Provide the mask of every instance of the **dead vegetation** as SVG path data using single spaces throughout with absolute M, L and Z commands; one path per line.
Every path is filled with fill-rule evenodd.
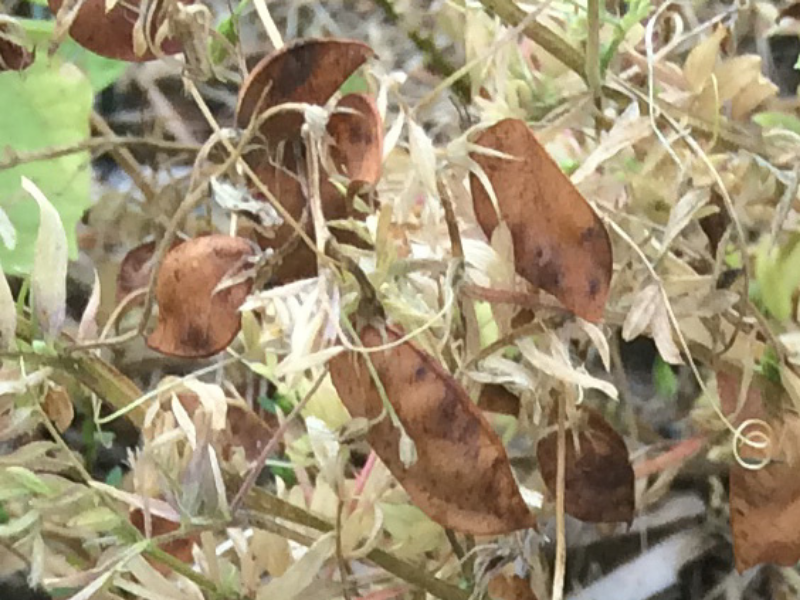
M 610 598 L 790 598 L 798 594 L 798 417 L 800 382 L 797 159 L 800 152 L 797 92 L 780 73 L 773 42 L 792 30 L 795 9 L 766 4 L 545 2 L 522 5 L 505 0 L 417 5 L 408 2 L 185 4 L 171 0 L 108 2 L 49 2 L 56 22 L 46 39 L 33 39 L 32 6 L 14 2 L 0 24 L 0 86 L 30 86 L 45 68 L 84 78 L 57 50 L 70 39 L 102 56 L 133 62 L 85 111 L 93 131 L 61 145 L 11 144 L 0 152 L 0 172 L 15 176 L 0 221 L 2 242 L 29 240 L 30 265 L 6 258 L 0 294 L 0 339 L 3 349 L 0 407 L 0 564 L 56 597 L 87 599 L 492 598 L 504 600 Z M 94 171 L 96 197 L 75 231 L 52 189 L 63 157 L 79 157 L 79 169 Z M 115 448 L 126 456 L 104 470 L 98 455 Z M 20 212 L 20 197 L 36 211 L 34 233 Z M 641 340 L 650 340 L 652 357 L 629 355 Z

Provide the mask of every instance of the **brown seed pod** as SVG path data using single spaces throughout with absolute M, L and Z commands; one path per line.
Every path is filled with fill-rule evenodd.
M 337 109 L 348 109 L 354 112 L 335 112 L 329 119 L 327 129 L 334 142 L 331 148 L 331 155 L 339 172 L 350 179 L 349 194 L 358 193 L 361 189 L 375 186 L 380 179 L 383 155 L 383 126 L 377 106 L 371 97 L 361 94 L 348 94 L 338 102 Z
M 484 171 L 495 192 L 500 216 L 511 232 L 517 272 L 533 284 L 558 298 L 565 307 L 584 319 L 595 321 L 602 319 L 610 285 L 613 263 L 610 239 L 600 219 L 538 141 L 528 126 L 522 120 L 506 119 L 483 131 L 474 142 L 478 145 L 496 150 L 514 158 L 509 159 L 475 153 L 470 156 Z M 489 238 L 498 223 L 498 212 L 479 178 L 473 172 L 470 179 L 476 219 Z
M 634 475 L 624 441 L 597 411 L 586 407 L 579 407 L 579 418 L 576 424 L 578 444 L 576 449 L 574 429 L 570 427 L 566 433 L 565 494 L 565 512 L 585 522 L 632 522 L 634 512 Z M 553 432 L 540 440 L 537 447 L 537 456 L 542 477 L 551 495 L 555 496 L 556 488 L 557 456 L 557 433 Z
M 319 105 L 324 105 L 341 86 L 374 52 L 366 45 L 357 41 L 337 39 L 308 39 L 295 42 L 261 60 L 251 72 L 241 87 L 236 114 L 236 125 L 244 130 L 256 115 L 286 102 L 300 102 Z M 304 120 L 303 114 L 295 112 L 287 112 L 275 116 L 261 125 L 260 132 L 270 144 L 298 135 Z
M 19 43 L 16 29 L 22 30 L 14 24 L 5 22 L 0 22 L 0 72 L 5 71 L 21 71 L 26 69 L 33 63 L 35 56 L 35 52 L 30 51 L 23 45 Z
M 252 289 L 252 280 L 248 279 L 214 292 L 219 284 L 241 272 L 246 258 L 254 253 L 250 243 L 241 238 L 215 234 L 187 241 L 169 251 L 159 272 L 156 290 L 159 313 L 158 324 L 147 340 L 148 346 L 164 354 L 183 357 L 200 358 L 210 356 L 223 350 L 234 338 L 240 329 L 241 321 L 238 309 Z
M 137 55 L 134 46 L 134 27 L 138 19 L 142 0 L 131 0 L 119 1 L 110 11 L 106 12 L 106 0 L 84 0 L 82 5 L 69 30 L 70 35 L 78 44 L 91 51 L 104 57 L 132 62 L 145 62 L 159 58 L 149 48 L 141 55 Z M 154 40 L 160 26 L 165 22 L 167 6 L 177 0 L 154 0 L 153 14 L 148 31 L 148 37 Z M 177 40 L 168 37 L 159 48 L 163 55 L 172 55 L 181 51 L 181 46 Z M 63 4 L 63 0 L 48 0 L 49 9 L 57 15 Z M 181 4 L 192 4 L 194 0 L 186 0 Z
M 414 442 L 417 458 L 413 464 L 404 464 L 399 452 L 401 433 L 384 414 L 380 396 L 363 355 L 348 353 L 339 354 L 330 363 L 331 377 L 340 397 L 352 416 L 375 420 L 382 414 L 386 417 L 371 426 L 366 437 L 372 448 L 406 490 L 414 503 L 433 520 L 445 527 L 476 535 L 499 534 L 534 526 L 536 521 L 521 497 L 503 445 L 487 420 L 458 383 L 435 359 L 409 341 L 388 349 L 368 354 L 388 398 L 409 438 Z M 400 332 L 387 327 L 384 333 L 370 325 L 361 331 L 360 338 L 366 348 L 395 342 L 403 336 Z
M 144 288 L 148 285 L 153 266 L 153 259 L 156 248 L 156 241 L 151 241 L 134 247 L 126 254 L 121 263 L 117 278 L 116 301 L 120 302 L 132 292 Z M 183 241 L 176 239 L 170 247 L 174 248 Z M 142 297 L 137 303 L 143 303 Z

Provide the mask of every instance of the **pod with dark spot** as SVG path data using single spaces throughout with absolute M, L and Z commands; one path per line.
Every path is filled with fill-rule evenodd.
M 602 318 L 609 291 L 613 265 L 611 243 L 606 229 L 591 207 L 560 169 L 524 122 L 516 119 L 506 119 L 483 131 L 475 140 L 476 144 L 511 156 L 507 159 L 474 152 L 471 157 L 483 170 L 492 186 L 498 202 L 499 216 L 508 226 L 512 238 L 517 272 L 535 286 L 555 296 L 565 307 L 584 319 L 597 322 Z M 473 173 L 470 177 L 475 215 L 486 236 L 490 237 L 499 222 L 498 212 L 480 179 Z
M 634 474 L 624 440 L 598 412 L 587 407 L 580 407 L 576 421 L 566 432 L 565 490 L 565 510 L 567 514 L 587 522 L 631 522 L 634 514 Z M 557 454 L 557 432 L 552 432 L 539 441 L 537 448 L 537 457 L 541 474 L 549 492 L 554 497 L 556 492 Z
M 368 355 L 387 396 L 405 431 L 415 444 L 417 461 L 406 466 L 400 456 L 400 431 L 386 415 L 370 428 L 367 437 L 373 449 L 408 493 L 412 501 L 433 520 L 445 527 L 476 535 L 499 534 L 534 526 L 536 520 L 522 499 L 501 441 L 481 412 L 454 378 L 432 357 L 410 341 Z M 352 416 L 375 420 L 384 412 L 381 398 L 363 354 L 351 352 L 338 355 L 330 363 L 331 376 L 339 395 Z M 396 342 L 403 334 L 388 327 L 383 332 L 369 325 L 360 332 L 361 343 L 368 348 Z
M 69 34 L 78 44 L 95 53 L 108 58 L 133 62 L 143 62 L 157 59 L 156 54 L 149 49 L 140 55 L 135 52 L 133 32 L 142 6 L 141 0 L 118 1 L 110 11 L 106 12 L 106 0 L 84 0 L 69 30 Z M 155 0 L 158 4 L 152 8 L 153 13 L 148 32 L 148 37 L 154 40 L 160 26 L 164 23 L 166 18 L 165 11 L 168 3 L 175 0 Z M 176 39 L 167 37 L 160 47 L 161 54 L 172 55 L 181 51 L 181 45 Z M 56 15 L 63 4 L 63 0 L 48 0 L 49 9 Z M 187 0 L 181 4 L 192 4 L 194 0 Z
M 239 308 L 251 290 L 252 282 L 249 278 L 218 290 L 219 284 L 240 274 L 246 265 L 246 259 L 254 253 L 250 243 L 241 238 L 215 234 L 187 241 L 169 251 L 159 272 L 156 290 L 156 299 L 159 307 L 158 324 L 147 340 L 148 346 L 164 354 L 190 358 L 207 357 L 224 350 L 237 334 L 241 326 Z
M 289 44 L 279 51 L 264 57 L 250 73 L 241 87 L 236 113 L 236 125 L 245 130 L 253 119 L 271 108 L 287 102 L 294 102 L 324 105 L 341 86 L 374 52 L 366 45 L 357 41 L 337 39 L 308 39 Z M 265 142 L 272 144 L 298 135 L 304 120 L 304 116 L 296 111 L 288 111 L 275 116 L 262 124 L 259 130 Z

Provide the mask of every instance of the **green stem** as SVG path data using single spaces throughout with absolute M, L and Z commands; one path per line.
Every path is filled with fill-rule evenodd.
M 57 344 L 55 355 L 47 355 L 28 351 L 19 353 L 6 354 L 3 356 L 23 358 L 29 362 L 53 367 L 62 371 L 80 383 L 116 409 L 121 409 L 133 402 L 142 394 L 138 387 L 128 378 L 111 365 L 93 354 L 62 354 Z M 17 325 L 17 337 L 29 343 L 34 339 L 34 329 L 30 320 L 23 315 L 19 315 Z M 143 424 L 144 410 L 140 409 L 131 412 L 129 417 L 138 428 Z

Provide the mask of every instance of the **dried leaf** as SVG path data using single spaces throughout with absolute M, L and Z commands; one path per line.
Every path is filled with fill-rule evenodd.
M 636 295 L 625 319 L 622 330 L 622 337 L 624 341 L 630 341 L 637 337 L 645 331 L 652 320 L 658 306 L 660 291 L 657 284 L 653 283 L 640 290 Z
M 91 51 L 104 57 L 132 62 L 142 62 L 156 59 L 157 55 L 148 49 L 142 54 L 138 54 L 134 46 L 134 28 L 137 22 L 142 1 L 118 2 L 110 11 L 106 13 L 106 0 L 83 0 L 77 13 L 69 28 L 69 34 L 78 44 Z M 149 24 L 149 37 L 155 41 L 158 30 L 165 22 L 163 6 L 148 6 L 154 16 Z M 76 3 L 72 0 L 48 0 L 49 9 L 62 21 L 67 16 L 59 14 L 63 4 L 70 11 Z M 175 54 L 181 51 L 180 44 L 174 38 L 167 38 L 161 43 L 160 52 L 167 55 Z M 188 0 L 183 4 L 192 4 L 194 0 Z M 161 5 L 162 1 L 157 0 L 153 4 Z M 146 7 L 152 3 L 145 2 Z
M 631 522 L 634 514 L 634 474 L 623 439 L 597 411 L 580 405 L 576 422 L 567 429 L 566 440 L 565 485 L 565 509 L 568 514 L 587 522 Z M 557 432 L 552 432 L 538 442 L 537 456 L 542 477 L 551 495 L 555 495 L 557 462 Z M 574 444 L 577 431 L 578 449 Z
M 248 278 L 218 290 L 218 286 L 226 279 L 241 274 L 246 258 L 253 255 L 253 248 L 245 239 L 216 234 L 190 240 L 173 249 L 168 253 L 160 270 L 156 288 L 156 297 L 159 308 L 158 325 L 148 338 L 148 346 L 164 354 L 196 358 L 210 356 L 223 350 L 238 333 L 241 323 L 239 307 L 250 292 L 252 280 Z
M 81 317 L 77 337 L 78 341 L 83 341 L 95 339 L 98 333 L 97 314 L 100 305 L 101 295 L 101 286 L 98 272 L 94 268 L 94 281 L 91 294 L 88 302 Z
M 485 172 L 497 196 L 501 216 L 510 229 L 514 247 L 517 272 L 536 286 L 554 295 L 571 311 L 589 321 L 597 321 L 602 318 L 612 276 L 612 251 L 609 237 L 600 219 L 559 168 L 523 121 L 507 118 L 484 131 L 476 140 L 477 144 L 513 156 L 511 160 L 475 153 L 470 156 Z M 477 176 L 473 172 L 470 177 L 476 218 L 489 239 L 498 224 L 498 217 L 489 195 Z
M 17 308 L 7 279 L 4 273 L 0 273 L 0 350 L 8 351 L 14 348 L 16 336 L 17 316 Z
M 477 535 L 497 534 L 534 526 L 535 518 L 522 500 L 502 444 L 483 415 L 461 387 L 434 359 L 408 341 L 391 349 L 368 354 L 403 428 L 416 447 L 417 461 L 409 467 L 404 466 L 400 453 L 401 431 L 385 416 L 370 428 L 367 439 L 377 454 L 407 491 L 413 502 L 433 520 L 446 527 Z M 344 352 L 330 362 L 332 380 L 343 402 L 354 418 L 377 419 L 384 409 L 379 394 L 371 377 L 364 356 Z M 373 347 L 398 340 L 402 334 L 390 328 L 383 333 L 372 326 L 363 329 L 360 336 L 364 347 Z
M 36 241 L 34 261 L 31 277 L 31 287 L 33 298 L 33 310 L 46 337 L 54 338 L 60 331 L 64 323 L 66 312 L 66 287 L 68 251 L 66 234 L 59 214 L 37 186 L 30 180 L 23 176 L 22 187 L 36 200 L 40 210 L 40 221 Z
M 52 383 L 48 388 L 42 403 L 42 407 L 46 415 L 53 423 L 59 431 L 63 433 L 71 424 L 74 418 L 74 407 L 68 392 L 64 387 Z
M 257 600 L 270 600 L 274 599 L 291 600 L 300 596 L 312 583 L 322 567 L 335 551 L 336 545 L 336 538 L 331 534 L 326 534 L 319 538 L 298 561 L 291 566 L 280 576 L 274 578 L 258 590 Z
M 710 36 L 695 46 L 689 54 L 684 65 L 683 74 L 692 92 L 700 92 L 714 71 L 721 44 L 728 32 L 724 26 L 718 26 Z
M 358 67 L 373 55 L 373 51 L 361 42 L 338 39 L 306 39 L 287 45 L 279 51 L 263 58 L 250 73 L 242 85 L 237 106 L 236 122 L 239 128 L 246 128 L 254 117 L 271 108 L 287 102 L 299 102 L 320 105 L 324 105 Z M 261 125 L 260 130 L 265 139 L 272 143 L 295 136 L 299 133 L 304 120 L 303 114 L 295 111 L 278 114 Z
M 409 143 L 409 150 L 412 163 L 427 193 L 432 196 L 436 197 L 438 193 L 437 187 L 436 168 L 437 165 L 435 149 L 432 141 L 423 128 L 411 119 L 408 120 Z
M 361 94 L 351 94 L 342 98 L 337 105 L 337 109 L 348 109 L 355 112 L 336 112 L 329 119 L 327 129 L 334 142 L 331 152 L 332 157 L 340 173 L 350 178 L 350 193 L 356 193 L 365 187 L 375 186 L 380 179 L 383 156 L 383 129 L 381 119 L 374 101 L 368 96 Z

